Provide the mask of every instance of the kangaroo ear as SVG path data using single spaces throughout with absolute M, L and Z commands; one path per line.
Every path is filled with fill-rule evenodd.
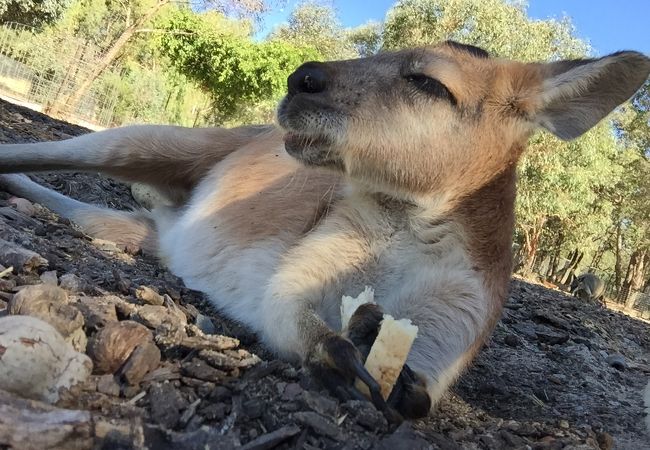
M 577 138 L 595 125 L 616 107 L 631 97 L 645 81 L 650 71 L 650 59 L 641 53 L 630 51 L 622 51 L 598 59 L 568 60 L 539 65 L 542 76 L 542 87 L 540 107 L 535 115 L 536 123 L 565 141 Z

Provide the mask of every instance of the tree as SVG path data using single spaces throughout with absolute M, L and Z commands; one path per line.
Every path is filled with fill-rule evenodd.
M 70 4 L 72 0 L 0 0 L 0 23 L 14 22 L 37 27 L 52 23 L 57 20 Z
M 357 57 L 358 54 L 352 42 L 346 38 L 346 32 L 338 20 L 334 11 L 331 7 L 311 2 L 307 2 L 299 5 L 292 11 L 287 24 L 279 26 L 270 36 L 270 40 L 286 42 L 299 47 L 312 47 L 326 60 L 347 59 Z
M 269 41 L 257 43 L 249 37 L 241 37 L 222 33 L 212 26 L 208 16 L 200 16 L 188 11 L 180 11 L 161 26 L 168 32 L 160 34 L 160 49 L 176 70 L 209 92 L 213 100 L 216 121 L 222 122 L 233 116 L 244 105 L 257 103 L 280 96 L 286 89 L 286 77 L 304 61 L 318 57 L 318 52 L 310 47 L 299 47 L 276 39 Z
M 521 2 L 509 2 L 502 0 L 401 0 L 388 12 L 384 26 L 383 39 L 384 48 L 391 49 L 420 45 L 434 44 L 449 39 L 479 46 L 496 55 L 525 61 L 544 60 L 560 57 L 575 57 L 584 55 L 589 48 L 583 41 L 574 36 L 573 29 L 569 19 L 555 20 L 531 20 L 526 13 L 525 4 Z
M 92 84 L 123 52 L 127 44 L 142 26 L 150 22 L 166 6 L 171 3 L 171 0 L 125 0 L 117 3 L 125 10 L 123 28 L 106 49 L 104 53 L 94 66 L 79 83 L 74 93 L 60 100 L 53 105 L 49 113 L 55 113 L 64 110 L 73 110 L 86 93 Z M 240 17 L 244 16 L 257 17 L 267 8 L 264 0 L 206 0 L 201 4 L 202 8 L 211 8 L 226 14 L 232 14 Z M 85 0 L 90 3 L 97 0 Z
M 347 33 L 347 39 L 354 47 L 359 56 L 363 57 L 370 56 L 377 53 L 382 48 L 382 24 L 375 22 L 369 22 L 365 24 L 348 30 Z

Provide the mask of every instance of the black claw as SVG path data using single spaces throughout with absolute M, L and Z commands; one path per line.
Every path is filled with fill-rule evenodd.
M 403 416 L 408 419 L 417 419 L 427 416 L 431 407 L 431 400 L 426 389 L 424 381 L 407 365 L 405 365 L 388 399 L 388 404 L 399 412 Z

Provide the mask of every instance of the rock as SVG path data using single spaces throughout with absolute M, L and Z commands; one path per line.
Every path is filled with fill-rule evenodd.
M 194 378 L 207 381 L 216 381 L 223 380 L 227 376 L 226 372 L 216 369 L 212 367 L 202 360 L 198 358 L 194 358 L 189 361 L 182 364 L 181 371 L 183 375 Z
M 95 365 L 94 373 L 99 374 L 111 374 L 116 372 L 127 360 L 138 346 L 145 345 L 153 342 L 153 337 L 151 331 L 139 323 L 131 321 L 123 321 L 108 323 L 105 328 L 96 333 L 90 341 L 88 347 L 88 353 L 93 360 Z
M 390 435 L 382 439 L 375 448 L 378 450 L 425 450 L 432 448 L 432 446 L 414 432 L 411 426 L 408 422 L 404 422 Z
M 260 399 L 256 398 L 252 398 L 242 404 L 242 408 L 243 412 L 248 418 L 252 420 L 257 419 L 261 417 L 265 409 L 265 403 Z
M 135 295 L 138 299 L 147 304 L 161 306 L 165 303 L 163 297 L 150 287 L 144 286 L 140 286 L 134 290 Z
M 242 349 L 236 350 L 228 350 L 218 351 L 209 349 L 199 350 L 199 357 L 207 362 L 215 368 L 226 370 L 231 370 L 234 368 L 248 368 L 260 362 L 260 358 L 253 354 L 251 354 L 247 351 Z
M 282 399 L 286 401 L 290 401 L 294 400 L 297 396 L 301 394 L 303 390 L 299 383 L 288 383 L 285 387 L 282 393 Z
M 56 286 L 58 285 L 58 281 L 57 272 L 55 271 L 45 271 L 47 272 L 43 272 L 40 276 L 41 281 L 45 284 Z
M 375 433 L 381 432 L 385 432 L 388 426 L 387 421 L 383 414 L 374 407 L 370 402 L 364 401 L 357 401 L 355 400 L 346 402 L 343 407 L 345 412 L 349 414 L 355 422 L 367 429 Z
M 64 289 L 71 292 L 85 292 L 89 290 L 90 285 L 85 281 L 80 278 L 76 275 L 71 273 L 69 273 L 60 277 L 59 286 Z
M 24 286 L 18 293 L 14 295 L 8 306 L 9 313 L 15 315 L 27 315 L 39 318 L 53 326 L 77 351 L 85 351 L 87 339 L 83 331 L 84 319 L 80 311 L 68 303 L 68 298 L 66 292 L 57 286 L 46 284 Z
M 519 323 L 513 324 L 513 328 L 520 333 L 529 338 L 535 339 L 537 338 L 536 331 L 534 324 L 526 322 Z
M 547 344 L 554 345 L 562 344 L 568 341 L 569 337 L 567 333 L 551 331 L 552 330 L 536 330 L 536 336 L 539 341 Z
M 612 354 L 606 357 L 606 362 L 612 367 L 620 371 L 623 371 L 627 369 L 627 364 L 626 360 L 624 356 L 620 354 Z
M 202 408 L 200 412 L 202 416 L 209 420 L 219 420 L 223 419 L 226 415 L 228 411 L 228 406 L 224 403 L 211 403 Z
M 2 264 L 6 267 L 13 267 L 16 273 L 26 272 L 30 272 L 40 267 L 45 267 L 49 264 L 47 260 L 40 255 L 30 250 L 21 247 L 13 243 L 0 239 L 0 264 Z
M 120 393 L 120 387 L 114 376 L 111 374 L 105 374 L 97 377 L 97 391 L 104 394 L 113 396 L 117 397 Z
M 513 334 L 509 334 L 504 337 L 504 343 L 509 346 L 515 348 L 521 345 L 521 340 L 517 335 Z
M 120 379 L 131 385 L 135 385 L 139 384 L 146 374 L 155 369 L 159 366 L 161 359 L 161 353 L 157 346 L 152 342 L 147 342 L 137 346 L 117 374 Z
M 340 440 L 342 436 L 338 426 L 331 420 L 315 412 L 308 411 L 306 412 L 298 412 L 293 414 L 293 417 L 300 423 L 305 426 L 307 426 L 314 430 L 317 434 L 328 437 L 335 440 Z
M 569 321 L 559 316 L 548 311 L 540 310 L 535 310 L 533 317 L 536 322 L 541 323 L 548 324 L 560 329 L 567 331 L 571 328 Z
M 264 435 L 257 437 L 241 447 L 241 450 L 266 450 L 274 448 L 288 439 L 300 433 L 301 429 L 296 425 L 287 425 Z
M 16 197 L 12 197 L 7 201 L 15 207 L 17 211 L 30 217 L 34 216 L 37 212 L 37 208 L 28 200 L 24 198 Z
M 152 385 L 149 391 L 150 414 L 152 421 L 167 428 L 174 428 L 179 421 L 183 410 L 187 409 L 188 403 L 177 389 L 169 383 L 165 383 L 159 384 L 157 383 Z
M 300 397 L 301 400 L 304 405 L 322 415 L 330 417 L 334 417 L 336 413 L 338 405 L 337 402 L 329 398 L 311 391 L 303 391 Z
M 168 308 L 164 306 L 152 305 L 145 305 L 137 309 L 136 318 L 145 325 L 153 329 L 159 328 L 164 323 L 168 324 L 174 329 L 181 329 L 187 323 L 184 315 L 180 315 L 172 311 Z
M 58 400 L 60 388 L 68 388 L 86 380 L 92 371 L 92 362 L 87 356 L 76 351 L 53 326 L 38 318 L 27 316 L 7 316 L 0 319 L 0 388 L 27 398 L 53 403 Z
M 116 304 L 126 303 L 117 296 L 91 297 L 83 296 L 78 298 L 74 306 L 83 314 L 86 328 L 92 330 L 98 330 L 103 328 L 109 323 L 118 321 Z

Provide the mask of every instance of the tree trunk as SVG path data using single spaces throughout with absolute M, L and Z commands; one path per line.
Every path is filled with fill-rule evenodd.
M 530 231 L 524 231 L 524 243 L 522 255 L 522 274 L 525 276 L 530 276 L 532 272 L 534 263 L 538 248 L 540 239 L 546 219 L 545 217 L 539 219 L 535 227 Z
M 576 249 L 569 254 L 569 261 L 558 271 L 554 275 L 554 279 L 556 283 L 564 285 L 567 283 L 572 273 L 573 273 L 584 256 L 584 253 L 578 251 L 578 249 Z
M 140 27 L 154 17 L 160 10 L 165 5 L 172 0 L 158 0 L 158 2 L 138 20 L 126 28 L 84 78 L 79 83 L 76 87 L 75 91 L 68 96 L 55 100 L 50 110 L 53 114 L 65 112 L 73 113 L 81 100 L 86 94 L 95 80 L 116 60 L 123 50 L 126 45 Z
M 617 224 L 616 232 L 615 255 L 614 278 L 614 286 L 616 290 L 617 294 L 617 299 L 620 291 L 621 285 L 622 266 L 621 257 L 623 244 L 622 237 L 621 223 L 620 220 Z
M 621 303 L 625 303 L 625 308 L 630 310 L 634 308 L 634 305 L 636 296 L 632 295 L 637 291 L 640 291 L 643 285 L 643 273 L 644 275 L 646 265 L 650 262 L 650 253 L 646 250 L 637 250 L 631 256 L 626 275 L 619 293 L 618 300 Z

